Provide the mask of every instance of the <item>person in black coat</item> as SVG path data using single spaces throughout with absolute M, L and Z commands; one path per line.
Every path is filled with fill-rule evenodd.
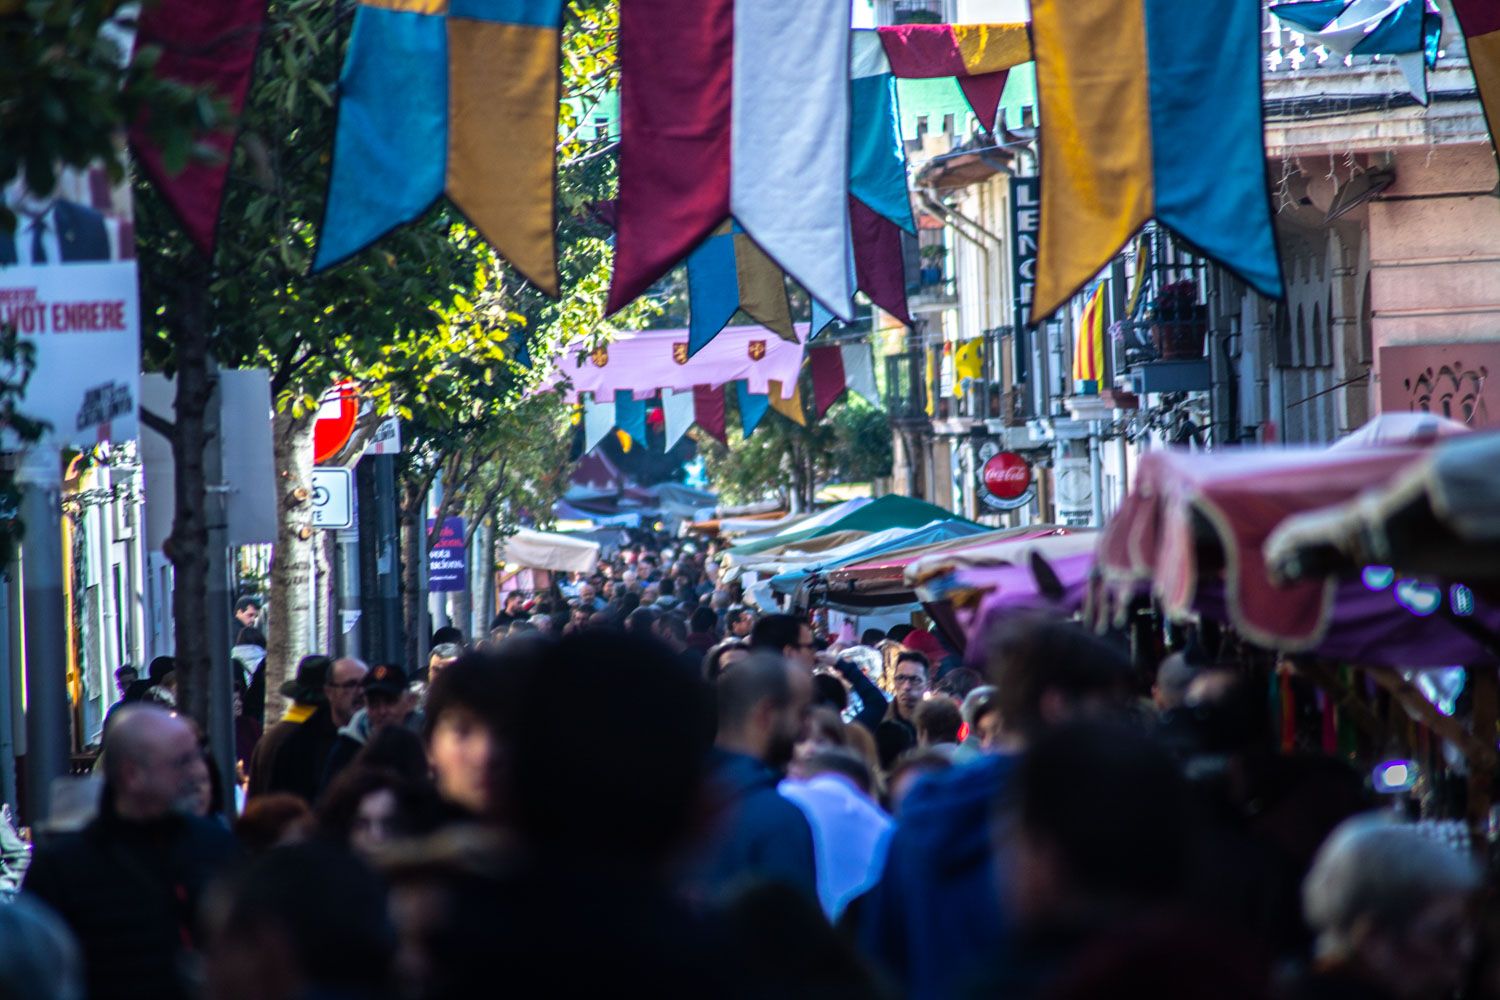
M 56 910 L 77 937 L 84 956 L 88 995 L 93 1000 L 185 1000 L 200 992 L 187 971 L 198 948 L 199 904 L 206 886 L 239 859 L 240 847 L 226 828 L 188 813 L 198 802 L 206 765 L 194 732 L 184 720 L 155 705 L 141 704 L 119 710 L 104 737 L 105 786 L 99 815 L 81 831 L 48 838 L 38 844 L 22 890 Z
M 281 686 L 282 694 L 293 699 L 293 705 L 282 720 L 266 730 L 255 750 L 250 765 L 248 792 L 250 796 L 273 792 L 283 792 L 299 795 L 310 804 L 316 801 L 330 752 L 337 739 L 338 727 L 334 724 L 325 689 L 330 681 L 332 664 L 327 656 L 306 656 L 299 662 L 295 678 Z

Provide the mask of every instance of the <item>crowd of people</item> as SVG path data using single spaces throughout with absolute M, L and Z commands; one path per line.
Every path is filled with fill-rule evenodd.
M 112 712 L 104 731 L 100 812 L 83 830 L 40 837 L 18 902 L 0 908 L 0 999 L 432 1000 L 487 995 L 578 996 L 637 989 L 667 996 L 995 998 L 1171 997 L 1434 1000 L 1500 995 L 1500 929 L 1476 861 L 1377 807 L 1360 775 L 1339 759 L 1276 753 L 1262 696 L 1236 670 L 1170 658 L 1146 680 L 1121 643 L 1055 617 L 1017 616 L 995 627 L 968 669 L 932 630 L 828 631 L 807 616 L 753 611 L 717 575 L 711 547 L 695 553 L 655 540 L 540 594 L 509 593 L 485 637 L 439 629 L 426 663 L 405 665 L 308 656 L 282 690 L 291 707 L 263 732 L 248 724 L 240 746 L 246 806 L 229 826 L 197 732 L 163 697 L 135 697 Z M 239 679 L 241 718 L 254 724 L 257 661 Z

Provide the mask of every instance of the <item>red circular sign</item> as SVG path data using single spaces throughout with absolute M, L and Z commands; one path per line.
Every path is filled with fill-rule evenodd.
M 983 469 L 983 481 L 988 491 L 994 496 L 1003 500 L 1014 500 L 1022 496 L 1032 485 L 1031 466 L 1017 454 L 1009 452 L 1000 452 L 991 457 Z
M 354 383 L 346 381 L 337 384 L 322 397 L 318 414 L 314 427 L 314 465 L 321 465 L 330 460 L 339 453 L 352 437 L 357 423 L 359 407 L 357 389 Z

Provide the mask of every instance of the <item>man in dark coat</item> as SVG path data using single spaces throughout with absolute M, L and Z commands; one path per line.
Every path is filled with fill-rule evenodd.
M 812 831 L 801 809 L 778 793 L 777 786 L 803 729 L 812 694 L 809 672 L 775 655 L 762 652 L 736 664 L 717 681 L 718 732 L 711 761 L 711 780 L 720 808 L 717 836 L 712 840 L 697 889 L 707 896 L 717 896 L 748 882 L 779 882 L 804 891 L 809 899 L 816 899 L 816 877 Z
M 330 708 L 327 688 L 332 682 L 332 664 L 327 656 L 306 656 L 299 662 L 295 678 L 283 684 L 281 693 L 294 701 L 282 720 L 266 731 L 252 755 L 247 793 L 251 796 L 273 792 L 286 792 L 300 796 L 310 803 L 316 799 L 330 752 L 337 738 L 337 730 Z
M 205 887 L 235 862 L 240 852 L 234 837 L 220 825 L 188 814 L 206 777 L 206 764 L 192 729 L 183 719 L 155 705 L 127 705 L 113 717 L 104 742 L 105 785 L 100 814 L 81 831 L 43 840 L 35 853 L 22 888 L 57 911 L 77 936 L 85 960 L 88 996 L 95 1000 L 186 1000 L 199 992 L 185 973 L 198 946 L 198 907 Z

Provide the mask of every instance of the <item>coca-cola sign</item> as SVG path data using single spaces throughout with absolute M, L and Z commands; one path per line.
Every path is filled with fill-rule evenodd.
M 1005 510 L 1015 509 L 1029 502 L 1033 494 L 1033 479 L 1031 467 L 1021 456 L 1011 452 L 1000 452 L 993 455 L 984 465 L 980 476 L 984 488 L 979 497 L 985 504 L 993 508 Z

